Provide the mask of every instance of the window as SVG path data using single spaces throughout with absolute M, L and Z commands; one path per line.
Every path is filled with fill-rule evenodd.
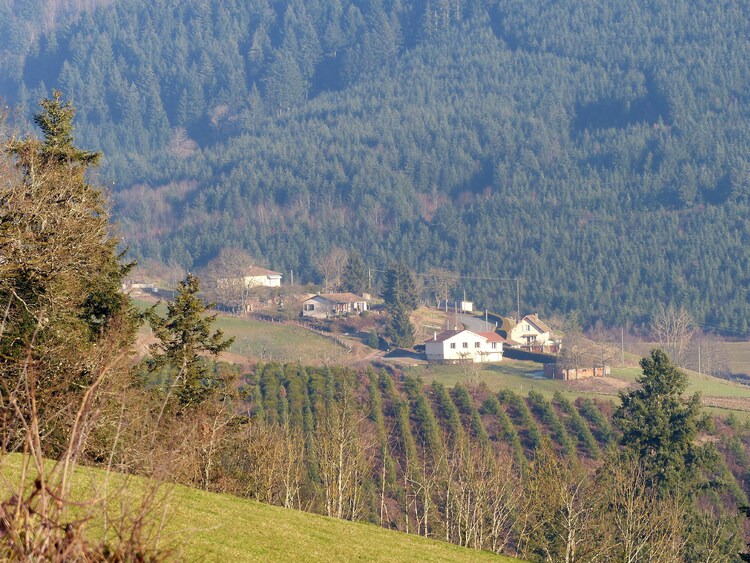
M 468 342 L 463 342 L 463 348 L 467 348 L 469 347 Z
M 491 348 L 494 349 L 498 348 L 497 347 L 497 343 L 496 342 L 492 342 L 491 344 Z
M 303 308 L 304 308 L 305 311 L 313 311 L 315 307 L 314 303 L 309 303 L 311 304 L 304 304 Z
M 529 324 L 525 324 L 524 329 L 524 331 L 528 332 L 531 331 L 531 326 Z
M 456 347 L 456 343 L 450 343 L 450 347 L 451 349 L 455 349 Z
M 481 343 L 477 341 L 478 342 L 475 342 L 474 346 L 475 348 L 479 348 L 481 347 Z

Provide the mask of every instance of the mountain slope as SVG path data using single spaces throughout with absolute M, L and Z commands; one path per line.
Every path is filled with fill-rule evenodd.
M 658 304 L 684 305 L 705 326 L 740 334 L 748 332 L 750 171 L 746 157 L 750 143 L 750 122 L 746 107 L 750 59 L 746 42 L 750 18 L 738 0 L 724 0 L 707 11 L 695 11 L 687 1 L 629 2 L 616 6 L 597 0 L 580 7 L 550 0 L 532 6 L 516 1 L 377 2 L 260 0 L 217 4 L 118 1 L 42 41 L 23 69 L 23 82 L 10 97 L 28 111 L 51 84 L 61 86 L 80 107 L 79 133 L 84 144 L 108 154 L 101 180 L 113 184 L 124 234 L 135 254 L 192 268 L 206 262 L 223 246 L 241 246 L 274 266 L 313 281 L 317 276 L 315 257 L 335 246 L 358 249 L 375 270 L 400 257 L 421 273 L 436 265 L 464 274 L 462 285 L 480 305 L 501 311 L 515 309 L 510 278 L 521 278 L 524 307 L 548 313 L 579 310 L 584 320 L 617 324 L 645 322 Z

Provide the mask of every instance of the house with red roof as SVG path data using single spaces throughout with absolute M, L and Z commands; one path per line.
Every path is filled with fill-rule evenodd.
M 469 361 L 477 363 L 501 361 L 503 356 L 503 345 L 506 339 L 494 332 L 474 332 L 467 329 L 461 330 L 448 330 L 435 334 L 429 339 L 424 342 L 427 361 L 455 363 Z

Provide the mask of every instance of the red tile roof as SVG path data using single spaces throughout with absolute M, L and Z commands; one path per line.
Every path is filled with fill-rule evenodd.
M 504 342 L 507 340 L 500 335 L 494 332 L 480 332 L 476 334 L 478 334 L 481 336 L 485 337 L 488 341 L 493 342 Z
M 463 329 L 461 330 L 448 330 L 438 333 L 431 338 L 425 340 L 425 344 L 429 342 L 443 342 L 463 332 L 468 332 L 472 334 L 480 336 L 491 342 L 505 342 L 504 338 L 498 334 L 493 332 L 474 332 L 467 329 Z

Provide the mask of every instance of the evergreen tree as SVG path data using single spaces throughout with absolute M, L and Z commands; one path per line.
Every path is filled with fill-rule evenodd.
M 121 354 L 133 342 L 136 320 L 128 299 L 119 289 L 129 266 L 120 264 L 116 238 L 111 236 L 106 200 L 100 191 L 86 181 L 86 172 L 100 160 L 100 154 L 79 149 L 73 145 L 73 119 L 77 110 L 68 102 L 63 102 L 61 93 L 54 90 L 52 99 L 44 99 L 35 120 L 43 132 L 43 139 L 28 138 L 6 142 L 0 168 L 3 183 L 0 187 L 0 300 L 3 319 L 0 331 L 0 376 L 4 390 L 17 389 L 19 378 L 32 369 L 36 375 L 35 402 L 52 450 L 57 446 L 56 437 L 64 438 L 64 430 L 74 414 L 67 409 L 77 401 L 71 395 L 91 383 L 105 356 Z M 19 413 L 12 410 L 5 414 L 11 419 Z
M 384 288 L 382 293 L 386 306 L 392 313 L 399 308 L 403 308 L 407 314 L 417 308 L 417 294 L 414 281 L 411 273 L 408 269 L 403 261 L 401 261 L 392 265 L 386 273 L 386 279 Z
M 411 348 L 415 342 L 415 330 L 413 325 L 410 320 L 408 311 L 403 305 L 399 305 L 395 309 L 391 311 L 390 318 L 385 329 L 385 338 L 391 347 Z
M 360 254 L 353 250 L 347 259 L 342 276 L 341 289 L 346 292 L 349 292 L 360 295 L 369 289 L 369 277 L 367 268 Z
M 697 432 L 699 408 L 699 394 L 695 394 L 686 400 L 682 397 L 687 385 L 687 376 L 673 364 L 666 353 L 659 349 L 654 349 L 648 357 L 641 360 L 642 376 L 636 380 L 640 387 L 626 394 L 621 394 L 622 403 L 615 414 L 615 420 L 623 433 L 621 444 L 640 459 L 645 469 L 649 486 L 661 491 L 669 490 L 686 477 L 686 472 L 694 461 L 694 450 L 693 441 Z
M 146 312 L 146 316 L 158 342 L 150 347 L 151 357 L 150 364 L 152 371 L 165 367 L 169 367 L 176 371 L 170 390 L 175 389 L 180 406 L 184 407 L 199 404 L 207 399 L 222 384 L 203 355 L 208 355 L 215 358 L 232 344 L 235 338 L 225 339 L 222 330 L 217 330 L 211 335 L 211 327 L 217 315 L 206 316 L 205 312 L 213 305 L 206 305 L 197 295 L 199 291 L 199 279 L 188 273 L 187 278 L 179 284 L 175 301 L 168 304 L 166 318 L 161 318 L 155 311 L 156 305 Z

